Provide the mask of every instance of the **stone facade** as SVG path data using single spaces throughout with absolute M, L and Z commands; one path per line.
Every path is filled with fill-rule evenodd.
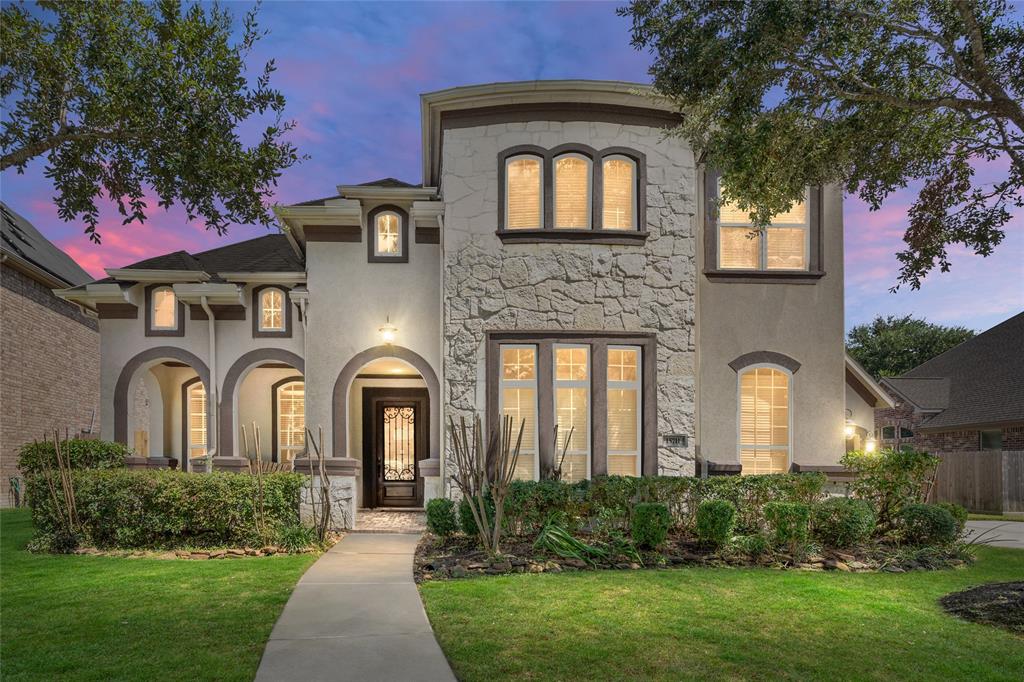
M 445 404 L 454 416 L 482 413 L 485 405 L 485 333 L 489 331 L 550 331 L 554 330 L 649 332 L 657 333 L 657 432 L 694 434 L 695 388 L 695 167 L 690 149 L 656 128 L 606 123 L 534 121 L 445 130 L 442 164 L 442 189 L 445 205 L 443 348 Z M 646 242 L 638 245 L 550 244 L 502 244 L 495 234 L 498 210 L 498 155 L 501 150 L 526 143 L 550 149 L 566 143 L 584 144 L 598 149 L 615 146 L 627 147 L 647 155 Z M 659 447 L 658 470 L 669 475 L 694 473 L 692 437 L 688 449 Z
M 96 431 L 99 427 L 99 338 L 97 322 L 81 313 L 78 307 L 55 297 L 49 288 L 19 271 L 3 265 L 0 270 L 0 317 L 3 321 L 0 348 L 0 507 L 12 504 L 9 479 L 17 474 L 17 454 L 20 446 L 57 429 L 75 434 L 89 427 L 91 420 Z

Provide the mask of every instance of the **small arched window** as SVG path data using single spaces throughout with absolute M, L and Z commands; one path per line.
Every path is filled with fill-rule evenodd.
M 636 162 L 628 157 L 620 155 L 604 157 L 602 164 L 602 175 L 603 187 L 602 228 L 610 230 L 637 230 L 637 195 Z
M 277 386 L 275 396 L 277 421 L 275 425 L 277 449 L 274 453 L 274 461 L 281 462 L 290 462 L 305 450 L 304 389 L 304 381 L 296 380 Z
M 175 294 L 172 288 L 168 286 L 154 288 L 151 293 L 151 327 L 155 330 L 176 330 L 178 326 L 178 308 Z
M 591 229 L 591 200 L 592 194 L 591 179 L 592 175 L 590 159 L 578 153 L 568 153 L 554 158 L 554 229 Z
M 395 211 L 384 211 L 377 214 L 375 218 L 374 235 L 374 255 L 380 257 L 396 257 L 401 256 L 403 251 L 401 218 Z
M 542 158 L 532 155 L 520 155 L 506 158 L 506 182 L 505 193 L 506 203 L 505 228 L 510 230 L 521 229 L 543 229 Z
M 286 328 L 285 301 L 285 294 L 280 288 L 268 288 L 261 291 L 259 297 L 259 332 L 283 332 Z
M 754 474 L 784 473 L 789 470 L 791 458 L 791 373 L 784 369 L 773 365 L 755 365 L 744 369 L 739 375 L 739 457 L 743 475 Z

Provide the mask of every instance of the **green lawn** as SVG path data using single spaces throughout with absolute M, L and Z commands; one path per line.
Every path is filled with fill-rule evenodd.
M 1020 680 L 1024 665 L 1024 638 L 997 629 L 965 622 L 944 614 L 935 602 L 943 594 L 986 582 L 1024 579 L 1024 550 L 982 547 L 977 564 L 964 570 L 899 574 L 860 574 L 787 572 L 764 569 L 686 569 L 507 576 L 422 584 L 421 591 L 433 627 L 460 680 L 674 679 L 1006 680 Z
M 295 583 L 315 557 L 308 555 L 231 560 L 193 561 L 72 556 L 32 555 L 23 549 L 33 530 L 26 510 L 0 511 L 0 609 L 2 613 L 0 652 L 4 681 L 58 679 L 89 680 L 252 680 L 270 632 Z

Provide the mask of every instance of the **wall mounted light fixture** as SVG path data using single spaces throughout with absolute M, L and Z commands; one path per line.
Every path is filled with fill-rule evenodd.
M 398 329 L 390 323 L 390 318 L 388 314 L 384 327 L 383 326 L 378 329 L 385 344 L 391 344 L 395 339 Z

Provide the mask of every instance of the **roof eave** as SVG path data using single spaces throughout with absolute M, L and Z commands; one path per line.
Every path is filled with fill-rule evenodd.
M 303 271 L 279 272 L 269 271 L 243 272 L 223 272 L 219 273 L 220 278 L 232 283 L 263 283 L 286 284 L 297 284 L 306 282 L 307 274 Z
M 438 196 L 437 187 L 391 187 L 356 185 L 338 185 L 337 190 L 345 199 L 361 199 L 374 200 L 378 199 L 389 200 L 410 200 L 429 199 Z
M 893 408 L 896 406 L 895 402 L 885 389 L 853 358 L 848 353 L 844 355 L 846 367 L 862 385 L 864 388 L 876 398 L 876 403 L 874 407 L 886 407 Z
M 137 282 L 164 282 L 168 283 L 206 281 L 211 280 L 211 275 L 204 271 L 176 270 L 158 269 L 110 268 L 105 270 L 109 276 L 119 280 L 129 280 Z

